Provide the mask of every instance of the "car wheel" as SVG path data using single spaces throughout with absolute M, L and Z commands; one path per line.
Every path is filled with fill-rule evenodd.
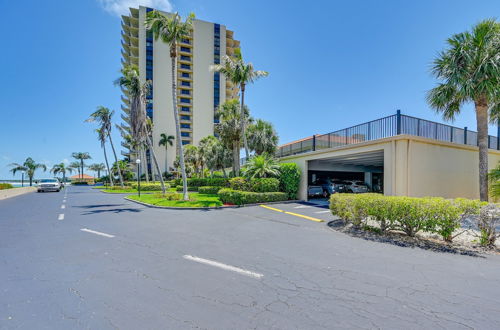
M 56 191 L 56 192 L 60 192 L 60 189 L 59 189 L 57 190 Z

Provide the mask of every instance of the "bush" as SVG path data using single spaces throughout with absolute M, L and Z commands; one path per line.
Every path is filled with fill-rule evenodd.
M 194 192 L 198 191 L 198 187 L 189 186 L 187 187 L 189 192 Z M 178 185 L 177 187 L 176 185 L 176 191 L 179 192 L 183 192 L 183 187 L 182 185 Z
M 287 200 L 287 194 L 282 192 L 268 192 L 262 193 L 241 191 L 225 188 L 219 191 L 218 195 L 220 199 L 223 203 L 230 204 L 239 205 L 261 203 L 269 202 L 282 201 Z
M 163 194 L 161 193 L 156 193 L 152 196 L 155 198 L 160 198 L 172 201 L 181 200 L 183 196 L 182 195 L 182 194 L 171 192 Z
M 293 163 L 280 163 L 279 166 L 280 175 L 279 176 L 280 186 L 280 190 L 286 193 L 289 199 L 296 199 L 299 188 L 300 183 L 301 171 L 297 164 Z
M 222 188 L 223 187 L 213 186 L 202 186 L 198 188 L 198 192 L 201 194 L 217 194 Z
M 6 183 L 0 183 L 0 190 L 6 189 L 10 189 L 13 188 L 13 185 Z
M 108 186 L 110 187 L 106 187 L 106 189 L 111 190 L 120 190 L 124 189 L 128 190 L 129 189 L 133 189 L 132 186 L 124 186 L 124 188 L 123 188 L 120 186 Z
M 235 190 L 244 191 L 248 191 L 249 189 L 249 185 L 247 181 L 244 177 L 234 177 L 229 180 L 229 185 L 231 189 Z
M 493 204 L 489 204 L 484 206 L 480 211 L 480 213 L 477 222 L 478 227 L 480 231 L 480 245 L 488 247 L 495 247 L 495 242 L 499 235 L 496 231 L 496 229 L 500 224 L 500 210 L 497 205 Z
M 73 185 L 88 185 L 88 182 L 84 181 L 76 181 L 71 183 Z
M 220 178 L 215 177 L 211 178 L 188 178 L 187 181 L 187 185 L 191 187 L 209 186 L 213 186 L 228 187 L 229 185 L 229 180 L 225 178 Z M 176 180 L 172 180 L 174 184 L 171 185 L 173 186 L 182 186 L 182 179 L 174 179 Z
M 255 178 L 250 180 L 249 187 L 250 185 L 250 190 L 254 192 L 276 192 L 280 191 L 280 183 L 278 179 L 274 178 Z
M 454 237 L 453 232 L 460 227 L 463 219 L 469 215 L 478 213 L 482 202 L 463 199 L 449 200 L 442 198 L 417 198 L 397 196 L 385 196 L 377 194 L 333 194 L 330 200 L 330 206 L 332 213 L 337 215 L 342 219 L 356 227 L 366 226 L 366 221 L 370 219 L 376 221 L 380 226 L 381 232 L 390 229 L 402 231 L 413 238 L 420 230 L 440 234 L 445 241 L 451 242 Z
M 161 191 L 161 184 L 143 183 L 141 183 L 141 191 Z M 138 184 L 136 183 L 132 183 L 131 186 L 134 189 L 138 189 Z M 170 187 L 170 185 L 166 184 L 165 185 L 165 189 L 169 189 Z

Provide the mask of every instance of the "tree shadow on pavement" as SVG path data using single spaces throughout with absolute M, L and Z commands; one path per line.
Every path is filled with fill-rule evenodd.
M 115 207 L 125 205 L 125 204 L 121 203 L 123 204 L 98 204 L 90 205 L 74 206 L 76 207 L 88 209 L 103 207 Z
M 413 238 L 397 233 L 392 233 L 392 232 L 381 234 L 367 230 L 360 229 L 345 225 L 344 221 L 337 219 L 327 223 L 328 227 L 336 231 L 344 233 L 352 237 L 360 238 L 369 241 L 389 244 L 401 247 L 414 248 L 419 248 L 425 250 L 429 250 L 434 252 L 456 254 L 484 258 L 486 257 L 482 255 L 481 256 L 480 251 L 474 249 L 461 246 L 456 246 L 430 240 L 418 238 Z
M 141 209 L 133 208 L 113 208 L 111 209 L 106 209 L 92 210 L 82 213 L 82 215 L 92 215 L 104 213 L 116 213 L 114 214 L 121 213 L 135 213 L 142 212 L 142 210 Z

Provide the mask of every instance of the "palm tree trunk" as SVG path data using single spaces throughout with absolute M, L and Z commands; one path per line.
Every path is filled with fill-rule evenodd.
M 108 176 L 110 181 L 110 185 L 113 186 L 115 186 L 114 185 L 111 172 L 109 166 L 106 150 L 105 144 L 103 144 L 103 148 L 105 161 L 108 173 Z
M 233 169 L 234 175 L 235 177 L 239 176 L 240 168 L 240 152 L 239 141 L 234 141 L 233 144 Z
M 483 98 L 475 102 L 478 136 L 479 158 L 479 183 L 480 201 L 488 201 L 488 106 L 486 100 Z
M 84 170 L 83 159 L 81 159 L 81 167 L 80 180 L 83 181 L 83 172 Z
M 179 118 L 177 106 L 176 75 L 176 57 L 171 55 L 171 68 L 172 90 L 172 97 L 174 116 L 176 131 L 177 146 L 179 151 L 179 161 L 181 169 L 182 178 L 183 184 L 183 199 L 187 201 L 189 198 L 187 188 L 187 180 L 185 164 L 182 143 L 180 128 Z M 175 43 L 172 47 L 176 47 Z
M 165 146 L 165 172 L 168 172 L 168 148 L 169 147 Z M 161 172 L 160 175 L 162 175 Z M 168 145 L 168 142 L 167 143 Z
M 245 131 L 246 121 L 245 111 L 244 104 L 245 84 L 242 84 L 241 87 L 241 131 L 243 138 L 245 153 L 246 158 L 247 162 L 249 158 L 249 152 L 247 140 Z
M 147 155 L 145 148 L 142 145 L 141 148 L 141 154 L 142 162 L 141 162 L 145 168 L 143 172 L 145 175 L 146 182 L 149 183 L 149 169 Z
M 30 188 L 32 186 L 33 176 L 29 176 Z
M 115 161 L 117 165 L 117 170 L 119 177 L 121 187 L 124 188 L 123 178 L 122 175 L 120 167 L 118 163 L 118 159 L 116 153 L 113 142 L 112 141 L 111 135 L 109 131 L 108 130 L 108 135 L 109 139 L 112 149 L 114 155 Z
M 150 136 L 149 137 L 149 133 L 146 138 L 148 140 L 146 140 L 155 166 L 158 172 L 159 172 L 159 167 L 155 152 L 154 153 L 153 146 Z M 163 195 L 164 193 L 165 195 L 166 191 L 164 181 L 162 176 L 160 176 L 160 183 Z

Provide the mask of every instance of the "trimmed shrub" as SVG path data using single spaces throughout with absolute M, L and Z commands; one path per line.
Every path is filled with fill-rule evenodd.
M 132 186 L 124 186 L 124 188 L 123 188 L 120 186 L 110 186 L 106 187 L 106 189 L 111 190 L 116 190 L 129 189 L 133 189 Z
M 227 188 L 219 190 L 218 195 L 221 201 L 226 204 L 230 204 L 239 205 L 261 203 L 269 202 L 282 201 L 287 200 L 287 194 L 282 192 L 268 192 L 262 193 L 242 191 L 235 190 Z
M 189 192 L 196 192 L 198 191 L 198 187 L 189 186 L 187 187 Z M 183 192 L 183 186 L 181 185 L 177 186 L 176 187 L 176 191 L 179 192 Z
M 247 181 L 244 177 L 234 177 L 229 180 L 229 185 L 231 189 L 235 190 L 244 191 L 248 191 L 249 189 L 249 185 Z
M 254 178 L 249 181 L 250 190 L 254 192 L 278 192 L 280 188 L 280 183 L 278 179 L 274 178 Z
M 176 200 L 181 200 L 183 196 L 182 195 L 182 194 L 171 192 L 163 194 L 161 193 L 156 193 L 152 196 L 154 197 L 157 198 L 160 198 L 173 201 Z
M 217 194 L 222 188 L 223 187 L 213 186 L 202 186 L 198 188 L 198 192 L 201 194 Z
M 286 193 L 289 199 L 296 199 L 299 188 L 300 183 L 301 171 L 297 164 L 293 163 L 280 163 L 279 166 L 280 175 L 279 176 L 280 186 L 280 190 Z
M 6 189 L 10 189 L 13 188 L 13 185 L 6 183 L 0 183 L 0 190 Z
M 398 196 L 386 196 L 375 194 L 333 194 L 330 200 L 330 208 L 334 214 L 356 227 L 365 226 L 368 218 L 379 223 L 381 231 L 389 229 L 402 231 L 413 238 L 419 231 L 438 233 L 446 242 L 451 242 L 454 237 L 453 232 L 460 227 L 464 218 L 470 215 L 478 214 L 483 202 L 461 199 L 450 200 L 442 198 L 417 198 Z
M 161 185 L 159 184 L 145 183 L 141 183 L 141 191 L 161 191 Z M 134 189 L 138 189 L 138 187 L 137 183 L 134 183 L 130 186 Z M 171 185 L 165 184 L 165 189 L 169 189 L 171 187 L 169 186 Z
M 227 187 L 228 185 L 228 179 L 222 178 L 190 178 L 187 180 L 188 186 L 194 187 L 207 186 L 212 186 Z M 182 180 L 180 184 L 181 186 L 182 184 Z
M 73 185 L 88 185 L 88 182 L 84 181 L 76 181 L 71 183 Z

